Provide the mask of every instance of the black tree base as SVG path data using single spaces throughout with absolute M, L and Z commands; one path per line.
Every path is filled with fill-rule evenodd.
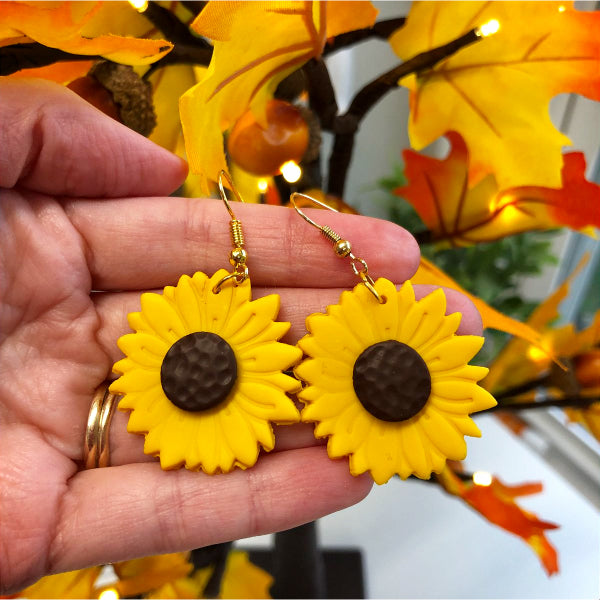
M 331 599 L 345 598 L 350 599 L 361 599 L 365 598 L 362 557 L 360 550 L 347 548 L 339 549 L 331 548 L 320 550 L 323 561 L 323 565 L 325 584 L 325 593 L 324 598 Z M 248 548 L 241 546 L 240 550 L 249 552 L 250 561 L 270 573 L 274 574 L 273 561 L 273 550 L 265 549 Z M 298 572 L 298 578 L 306 578 L 307 574 Z M 285 588 L 293 587 L 293 582 L 287 581 Z M 285 597 L 299 597 L 293 594 Z M 274 586 L 274 590 L 278 586 L 276 581 Z

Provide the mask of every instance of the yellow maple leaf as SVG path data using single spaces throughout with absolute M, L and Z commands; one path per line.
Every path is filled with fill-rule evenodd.
M 239 1 L 235 2 L 210 2 L 191 25 L 194 32 L 214 40 L 213 56 L 205 77 L 201 82 L 183 95 L 180 101 L 180 112 L 191 171 L 200 175 L 204 192 L 209 192 L 208 181 L 215 179 L 220 170 L 227 169 L 223 145 L 223 135 L 247 109 L 252 109 L 259 123 L 265 125 L 265 108 L 267 100 L 271 98 L 279 82 L 311 58 L 320 56 L 327 38 L 353 29 L 368 27 L 374 23 L 377 12 L 369 2 L 284 1 L 272 2 Z
M 0 45 L 34 42 L 71 53 L 95 56 L 98 55 L 115 62 L 130 65 L 145 65 L 155 62 L 170 51 L 174 45 L 165 40 L 143 39 L 135 37 L 150 29 L 149 22 L 126 2 L 92 2 L 72 1 L 54 2 L 23 2 L 3 1 L 0 10 Z
M 570 144 L 570 140 L 553 126 L 548 113 L 549 99 L 560 93 L 572 91 L 600 101 L 600 12 L 579 12 L 572 9 L 573 2 L 451 2 L 414 2 L 405 26 L 391 36 L 390 43 L 397 55 L 405 59 L 449 42 L 494 19 L 499 22 L 499 32 L 463 49 L 426 72 L 411 75 L 398 82 L 411 91 L 410 100 L 409 134 L 412 146 L 418 151 L 450 130 L 457 131 L 465 140 L 471 156 L 470 181 L 477 181 L 490 172 L 495 174 L 500 190 L 521 186 L 561 187 L 562 146 Z
M 42 578 L 16 595 L 16 597 L 20 597 L 34 599 L 51 599 L 55 598 L 66 599 L 76 599 L 93 598 L 96 596 L 94 586 L 97 579 L 100 574 L 102 567 L 98 566 L 84 569 L 51 575 Z
M 121 597 L 136 596 L 147 593 L 175 580 L 188 576 L 193 569 L 193 564 L 189 560 L 190 552 L 176 553 L 152 556 L 115 563 L 113 567 L 120 580 L 114 585 Z

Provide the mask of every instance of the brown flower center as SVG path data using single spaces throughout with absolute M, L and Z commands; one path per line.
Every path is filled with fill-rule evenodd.
M 227 398 L 237 379 L 237 363 L 232 349 L 224 339 L 214 333 L 204 332 L 195 332 L 181 338 L 171 346 L 163 360 L 161 367 L 161 385 L 166 396 L 176 406 L 187 411 L 202 411 L 215 407 Z
M 353 383 L 356 394 L 365 409 L 377 418 L 386 421 L 395 422 L 407 420 L 419 413 L 426 404 L 431 392 L 431 378 L 426 363 L 412 347 L 395 340 L 388 340 L 370 346 L 363 351 L 354 364 L 353 375 Z

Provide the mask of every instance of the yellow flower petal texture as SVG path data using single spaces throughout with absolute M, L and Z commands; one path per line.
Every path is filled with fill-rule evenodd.
M 261 447 L 268 452 L 274 448 L 274 437 L 271 423 L 294 423 L 300 420 L 299 412 L 287 394 L 298 392 L 301 383 L 282 372 L 299 362 L 302 356 L 301 349 L 277 341 L 289 330 L 289 323 L 275 321 L 279 308 L 279 296 L 273 295 L 252 301 L 249 279 L 239 285 L 225 285 L 218 294 L 214 293 L 215 286 L 228 272 L 220 269 L 211 278 L 199 271 L 191 277 L 183 275 L 176 286 L 167 286 L 162 294 L 146 293 L 141 296 L 141 311 L 129 314 L 129 324 L 135 332 L 122 336 L 117 343 L 126 356 L 115 364 L 113 370 L 121 376 L 111 386 L 111 392 L 123 395 L 118 408 L 131 411 L 127 431 L 145 435 L 144 453 L 160 457 L 162 469 L 187 468 L 212 474 L 232 471 L 236 466 L 245 469 L 255 464 Z
M 467 364 L 483 344 L 483 337 L 455 335 L 460 321 L 456 314 L 446 315 L 446 297 L 440 288 L 417 302 L 411 283 L 407 282 L 398 291 L 393 283 L 385 279 L 375 281 L 375 289 L 386 301 L 382 305 L 362 283 L 342 294 L 339 304 L 327 307 L 327 314 L 314 314 L 307 318 L 308 334 L 297 343 L 307 357 L 295 370 L 295 374 L 307 384 L 297 397 L 305 404 L 301 420 L 315 423 L 315 437 L 328 437 L 328 453 L 331 458 L 349 457 L 350 471 L 354 476 L 369 471 L 376 483 L 383 484 L 396 474 L 404 479 L 412 475 L 425 479 L 444 468 L 447 459 L 460 460 L 466 456 L 465 435 L 480 436 L 480 431 L 468 415 L 496 405 L 494 398 L 476 383 L 487 374 L 487 369 Z

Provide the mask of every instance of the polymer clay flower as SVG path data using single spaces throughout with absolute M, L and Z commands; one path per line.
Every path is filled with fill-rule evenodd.
M 300 421 L 298 411 L 286 392 L 297 392 L 300 387 L 299 381 L 282 373 L 300 360 L 301 352 L 297 347 L 277 342 L 288 330 L 291 324 L 275 321 L 281 301 L 278 295 L 271 295 L 252 301 L 249 279 L 238 285 L 224 285 L 217 294 L 214 287 L 229 273 L 220 269 L 211 277 L 199 272 L 181 277 L 176 287 L 166 286 L 163 294 L 147 293 L 141 295 L 141 312 L 129 313 L 129 324 L 136 332 L 122 336 L 117 343 L 127 357 L 114 364 L 114 370 L 122 376 L 110 386 L 111 392 L 124 395 L 119 405 L 120 410 L 131 410 L 127 431 L 145 435 L 144 453 L 159 456 L 163 470 L 183 466 L 211 474 L 230 471 L 236 466 L 244 469 L 255 464 L 261 446 L 269 452 L 275 446 L 271 422 L 292 423 Z
M 464 435 L 481 436 L 479 430 L 468 414 L 495 406 L 495 399 L 476 383 L 488 373 L 486 368 L 466 364 L 481 348 L 483 337 L 469 335 L 455 336 L 461 317 L 460 312 L 445 316 L 446 302 L 444 293 L 440 288 L 417 302 L 411 283 L 407 281 L 398 292 L 390 280 L 378 279 L 373 286 L 386 303 L 380 304 L 364 284 L 342 293 L 339 304 L 328 307 L 327 314 L 313 314 L 307 318 L 308 334 L 297 343 L 308 357 L 294 371 L 307 385 L 298 396 L 306 405 L 302 412 L 302 421 L 316 423 L 315 434 L 318 438 L 329 437 L 327 448 L 331 459 L 349 455 L 350 471 L 354 476 L 369 470 L 376 484 L 386 483 L 395 473 L 403 479 L 413 474 L 423 479 L 442 470 L 447 459 L 459 460 L 467 456 Z

